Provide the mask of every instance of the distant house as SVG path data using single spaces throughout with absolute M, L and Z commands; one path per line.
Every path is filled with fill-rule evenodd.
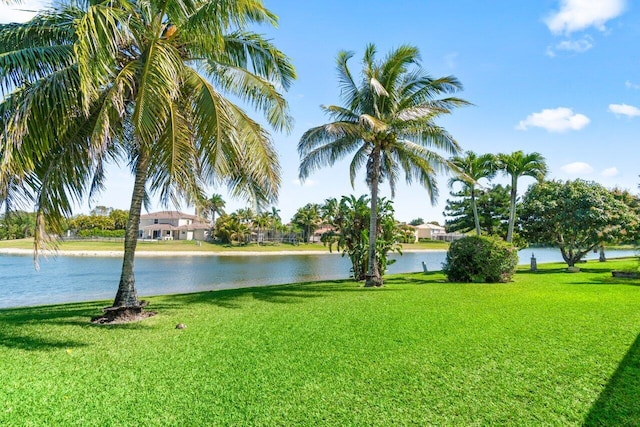
M 422 224 L 414 227 L 415 231 L 415 239 L 416 243 L 420 239 L 426 239 L 446 241 L 453 241 L 466 236 L 460 233 L 446 233 L 445 227 L 439 225 L 431 224 Z
M 446 234 L 445 227 L 433 224 L 428 223 L 422 224 L 415 226 L 415 230 L 416 242 L 420 239 L 425 239 L 438 240 L 438 236 Z
M 179 240 L 205 240 L 209 238 L 210 234 L 211 226 L 208 222 L 197 216 L 175 211 L 161 211 L 143 215 L 140 216 L 139 238 L 144 239 Z

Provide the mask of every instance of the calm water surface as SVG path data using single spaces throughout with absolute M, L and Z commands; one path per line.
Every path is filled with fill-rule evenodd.
M 137 257 L 136 262 L 136 284 L 139 295 L 155 295 L 268 285 L 321 280 L 348 279 L 350 264 L 348 260 L 335 253 L 319 255 L 213 256 Z M 34 271 L 32 256 L 0 255 L 0 308 L 109 299 L 114 298 L 119 279 L 122 260 L 117 257 L 79 257 L 61 256 L 42 259 L 39 271 Z M 389 266 L 389 273 L 420 272 L 424 261 L 429 270 L 440 270 L 446 252 L 430 252 L 406 253 L 402 256 L 394 256 L 397 262 Z M 558 249 L 536 248 L 521 250 L 520 255 L 521 263 L 528 264 L 533 252 L 539 263 L 562 260 Z M 607 251 L 607 257 L 634 256 L 634 250 Z M 598 259 L 598 254 L 590 253 L 587 259 Z

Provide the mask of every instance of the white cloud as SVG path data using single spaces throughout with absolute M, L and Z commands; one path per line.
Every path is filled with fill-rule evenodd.
M 515 129 L 522 130 L 526 130 L 530 127 L 538 127 L 543 128 L 550 132 L 564 132 L 570 130 L 580 130 L 590 123 L 590 119 L 586 116 L 582 114 L 574 113 L 571 108 L 560 107 L 555 109 L 545 109 L 540 112 L 531 114 L 524 120 L 519 122 Z
M 564 165 L 560 168 L 564 173 L 571 175 L 580 175 L 589 174 L 593 172 L 593 168 L 589 164 L 582 162 L 575 162 Z
M 640 89 L 640 85 L 638 84 L 633 83 L 630 81 L 626 81 L 625 83 L 625 87 L 628 89 L 633 89 L 637 90 Z
M 640 109 L 637 107 L 625 104 L 610 104 L 608 110 L 608 111 L 613 113 L 617 115 L 624 115 L 630 117 L 635 117 L 640 116 Z
M 316 185 L 317 183 L 318 182 L 310 179 L 303 180 L 305 181 L 303 183 L 300 179 L 296 179 L 292 182 L 296 185 L 302 187 L 312 187 Z
M 586 36 L 579 40 L 565 40 L 559 43 L 554 46 L 547 47 L 546 55 L 550 57 L 556 57 L 556 51 L 564 51 L 568 52 L 581 53 L 585 52 L 589 50 L 593 47 L 592 38 L 590 37 Z
M 561 5 L 560 10 L 550 15 L 545 21 L 550 31 L 555 34 L 569 34 L 576 31 L 584 30 L 590 27 L 594 27 L 601 31 L 606 30 L 605 23 L 623 13 L 626 6 L 626 0 L 561 0 Z
M 38 11 L 42 10 L 48 3 L 43 0 L 25 0 L 18 4 L 14 4 L 10 5 L 0 2 L 0 24 L 3 24 L 15 22 L 24 22 L 34 17 Z
M 617 176 L 619 173 L 618 169 L 615 167 L 609 167 L 611 168 L 604 169 L 601 173 L 602 176 L 606 177 L 610 177 Z

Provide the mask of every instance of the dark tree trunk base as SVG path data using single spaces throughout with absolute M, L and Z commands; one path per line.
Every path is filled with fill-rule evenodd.
M 614 277 L 621 278 L 625 278 L 636 279 L 640 278 L 640 272 L 620 271 L 612 271 L 612 276 Z
M 382 287 L 383 285 L 383 280 L 381 277 L 377 277 L 373 276 L 374 277 L 367 276 L 366 279 L 364 287 Z
M 94 317 L 90 320 L 93 324 L 119 324 L 139 321 L 153 316 L 158 313 L 151 311 L 145 311 L 144 308 L 149 303 L 146 301 L 140 301 L 140 305 L 136 306 L 112 307 L 103 308 L 104 313 L 103 315 Z

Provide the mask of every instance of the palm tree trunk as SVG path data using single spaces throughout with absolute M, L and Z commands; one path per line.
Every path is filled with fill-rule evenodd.
M 517 186 L 517 177 L 512 175 L 511 193 L 510 208 L 510 213 L 508 227 L 508 231 L 506 239 L 507 242 L 512 242 L 515 222 L 516 210 Z
M 477 206 L 475 196 L 475 190 L 473 187 L 471 190 L 471 203 L 474 217 L 476 232 L 479 237 L 481 233 L 480 224 Z
M 126 226 L 124 246 L 124 255 L 121 276 L 117 293 L 112 307 L 136 307 L 140 305 L 137 296 L 137 292 L 135 288 L 134 263 L 135 252 L 137 244 L 139 230 L 141 209 L 145 193 L 145 186 L 147 175 L 148 159 L 141 153 L 137 165 L 129 215 Z
M 373 153 L 373 163 L 370 177 L 371 195 L 371 211 L 370 216 L 369 239 L 368 262 L 368 271 L 366 276 L 365 287 L 379 287 L 383 285 L 383 281 L 380 272 L 379 273 L 376 254 L 377 232 L 377 212 L 378 192 L 380 161 L 380 157 L 379 153 Z

